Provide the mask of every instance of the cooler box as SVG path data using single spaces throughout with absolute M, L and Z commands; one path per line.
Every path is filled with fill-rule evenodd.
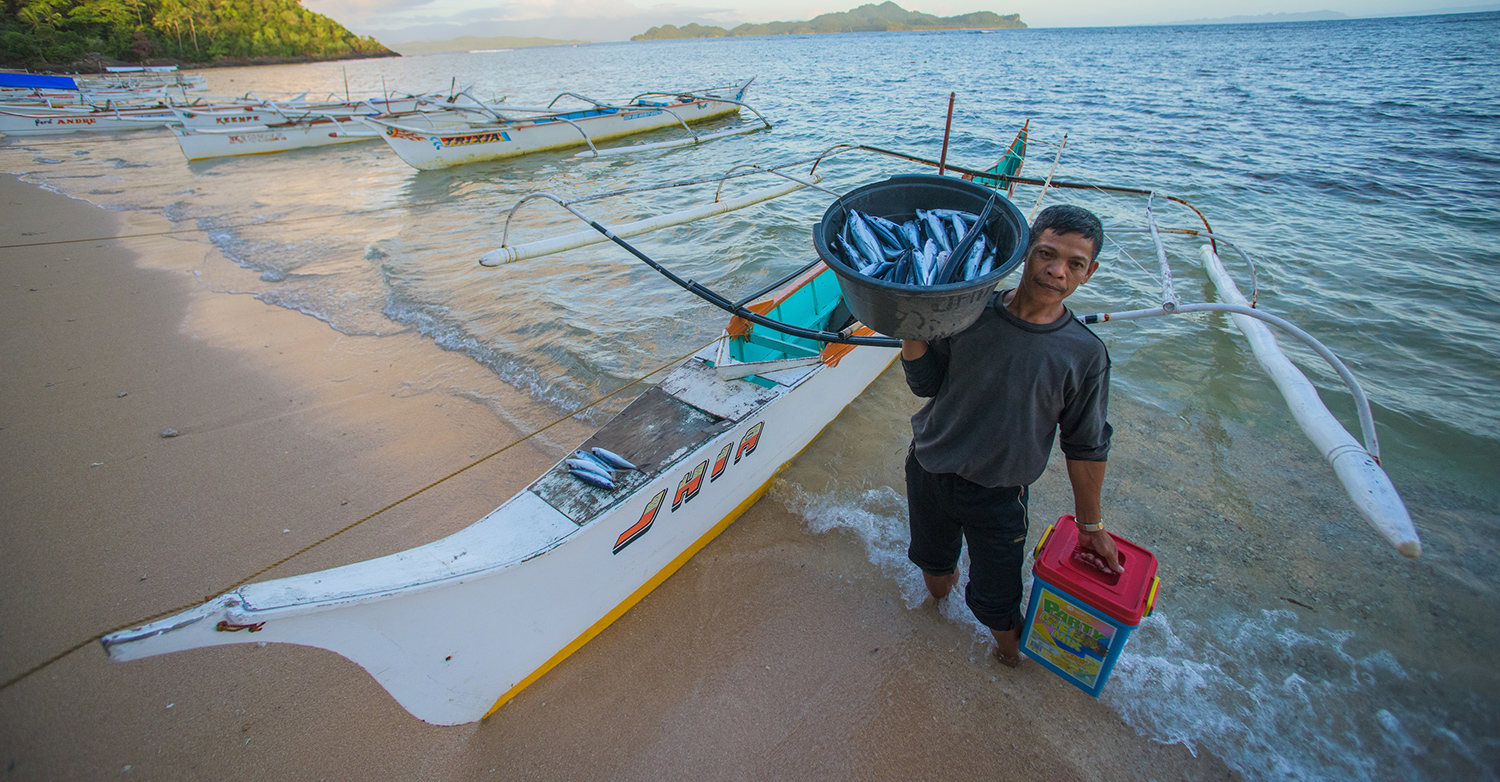
M 1156 558 L 1149 551 L 1111 532 L 1124 573 L 1116 574 L 1098 569 L 1079 559 L 1079 538 L 1073 515 L 1065 515 L 1042 535 L 1034 557 L 1033 580 L 1020 643 L 1021 652 L 1091 695 L 1097 698 L 1129 637 L 1144 616 L 1151 614 L 1159 583 Z

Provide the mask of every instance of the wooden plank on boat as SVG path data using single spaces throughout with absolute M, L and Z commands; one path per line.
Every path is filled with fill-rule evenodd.
M 702 411 L 676 398 L 656 386 L 635 400 L 585 442 L 581 448 L 602 447 L 622 456 L 642 469 L 616 473 L 616 490 L 605 490 L 586 484 L 570 475 L 565 464 L 553 468 L 531 485 L 530 490 L 579 525 L 583 525 L 652 481 L 710 438 L 722 432 L 734 423 Z
M 674 397 L 712 415 L 735 422 L 742 420 L 777 396 L 778 392 L 745 380 L 721 380 L 715 374 L 714 370 L 701 360 L 694 358 L 669 374 L 657 386 Z

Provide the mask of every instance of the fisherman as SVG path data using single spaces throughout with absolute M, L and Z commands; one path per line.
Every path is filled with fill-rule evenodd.
M 1028 486 L 1042 475 L 1058 430 L 1073 494 L 1075 515 L 1086 560 L 1097 567 L 1122 573 L 1113 539 L 1102 530 L 1101 493 L 1112 429 L 1106 421 L 1110 361 L 1104 344 L 1062 303 L 1097 270 L 1104 232 L 1097 216 L 1080 207 L 1059 204 L 1042 211 L 1032 227 L 1021 276 L 1015 288 L 994 294 L 978 321 L 961 333 L 931 342 L 902 340 L 902 364 L 911 390 L 931 400 L 912 417 L 913 437 L 905 465 L 911 540 L 907 557 L 918 566 L 935 601 L 943 600 L 959 580 L 956 568 L 964 539 L 970 550 L 970 580 L 966 587 L 966 603 L 995 636 L 997 659 L 1012 668 L 1020 665 L 1022 570 L 1028 528 Z

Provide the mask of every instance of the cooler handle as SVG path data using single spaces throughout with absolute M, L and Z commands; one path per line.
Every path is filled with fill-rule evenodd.
M 1145 601 L 1145 607 L 1143 616 L 1150 616 L 1154 609 L 1154 604 L 1157 594 L 1160 581 L 1159 577 L 1153 577 L 1151 586 Z
M 1049 525 L 1040 538 L 1033 552 L 1033 559 L 1039 559 L 1041 551 L 1050 537 L 1055 528 L 1055 525 Z

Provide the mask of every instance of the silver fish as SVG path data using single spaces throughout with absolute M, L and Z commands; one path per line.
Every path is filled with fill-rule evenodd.
M 947 223 L 951 233 L 950 237 L 954 248 L 957 248 L 959 243 L 965 238 L 968 232 L 969 228 L 962 220 L 955 216 L 947 218 Z
M 949 219 L 956 218 L 964 222 L 966 227 L 975 223 L 978 219 L 978 215 L 964 211 L 943 209 L 937 210 L 930 210 L 941 219 Z
M 929 284 L 944 284 L 948 281 L 939 278 L 943 270 L 947 268 L 951 254 L 949 251 L 944 250 L 937 253 L 934 265 L 936 271 L 933 275 L 932 280 Z
M 579 449 L 574 452 L 573 458 L 592 464 L 607 474 L 612 474 L 615 470 L 613 467 L 591 452 Z
M 898 284 L 910 284 L 909 280 L 913 273 L 915 251 L 907 248 L 897 260 L 895 266 L 887 278 L 891 282 Z
M 941 266 L 936 276 L 936 284 L 946 284 L 953 281 L 966 266 L 973 248 L 977 245 L 982 247 L 984 243 L 982 226 L 987 224 L 996 207 L 996 196 L 992 196 L 989 200 L 974 226 L 968 229 L 955 245 L 947 263 Z M 952 224 L 962 228 L 963 222 L 954 217 Z
M 970 280 L 974 279 L 978 276 L 977 272 L 987 250 L 987 240 L 983 239 L 975 242 L 969 252 L 967 257 L 964 262 L 963 271 L 965 280 Z
M 571 470 L 590 473 L 606 479 L 612 479 L 612 475 L 593 462 L 574 458 L 565 459 L 565 465 Z
M 851 231 L 854 244 L 861 256 L 866 259 L 867 265 L 879 263 L 885 259 L 875 232 L 870 228 L 859 212 L 851 210 L 847 223 Z
M 874 232 L 882 245 L 882 249 L 886 250 L 889 258 L 889 251 L 894 248 L 898 253 L 904 246 L 899 236 L 899 226 L 887 219 L 873 215 L 864 215 L 869 226 Z
M 920 249 L 922 245 L 922 240 L 920 231 L 915 220 L 901 224 L 900 229 L 900 233 L 901 237 L 904 241 L 905 246 L 915 251 Z
M 835 242 L 835 249 L 838 254 L 839 259 L 843 261 L 846 265 L 855 270 L 859 270 L 864 264 L 859 255 L 850 242 L 842 241 Z
M 601 447 L 594 447 L 590 450 L 596 457 L 616 469 L 623 470 L 634 470 L 638 472 L 639 468 L 621 456 Z
M 582 471 L 574 469 L 570 469 L 569 474 L 584 482 L 597 487 L 610 490 L 616 489 L 617 485 L 611 480 L 596 473 Z
M 928 237 L 938 243 L 940 249 L 951 250 L 952 246 L 948 239 L 946 230 L 942 222 L 936 215 L 929 211 L 918 210 L 917 214 L 924 222 L 927 229 Z
M 931 285 L 936 271 L 936 257 L 939 251 L 937 243 L 929 237 L 925 243 L 919 256 L 919 285 Z

